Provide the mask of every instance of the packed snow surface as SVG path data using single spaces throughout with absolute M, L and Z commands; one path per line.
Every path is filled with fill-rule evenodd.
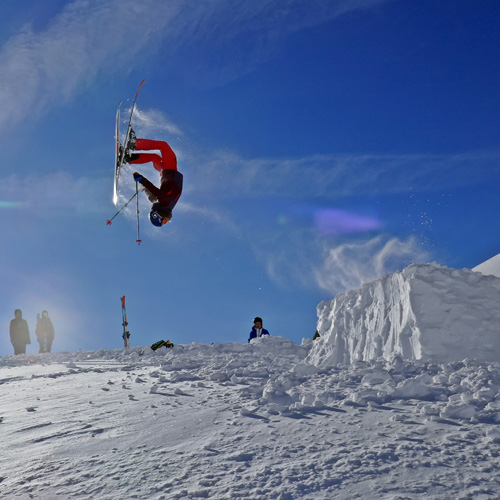
M 474 271 L 479 272 L 485 275 L 490 275 L 500 277 L 500 254 L 493 257 L 472 269 Z
M 318 307 L 318 329 L 322 339 L 315 345 L 307 360 L 317 366 L 344 364 L 381 358 L 389 360 L 395 355 L 407 359 L 446 362 L 470 358 L 492 361 L 500 360 L 500 279 L 464 269 L 460 270 L 443 267 L 435 264 L 412 266 L 357 289 L 340 294 L 334 300 L 321 302 Z
M 284 338 L 265 337 L 248 344 L 179 345 L 154 351 L 138 348 L 107 351 L 11 356 L 0 358 L 0 430 L 3 442 L 0 457 L 0 499 L 59 499 L 142 500 L 211 498 L 216 499 L 412 500 L 416 499 L 469 500 L 499 499 L 500 484 L 500 364 L 486 361 L 466 360 L 443 363 L 393 358 L 333 366 L 329 364 L 316 366 L 306 361 L 317 340 L 298 345 Z M 444 284 L 452 281 L 445 272 Z

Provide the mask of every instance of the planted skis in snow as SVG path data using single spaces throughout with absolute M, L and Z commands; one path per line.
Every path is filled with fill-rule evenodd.
M 122 297 L 121 298 L 122 305 L 123 333 L 122 337 L 124 340 L 124 347 L 126 348 L 130 347 L 130 333 L 128 330 L 128 323 L 126 314 L 125 301 L 125 296 L 124 296 Z

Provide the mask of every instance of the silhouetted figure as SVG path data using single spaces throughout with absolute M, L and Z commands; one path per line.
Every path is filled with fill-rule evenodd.
M 15 318 L 11 320 L 10 327 L 10 336 L 11 342 L 14 348 L 14 355 L 22 354 L 26 354 L 26 345 L 31 343 L 28 325 L 25 319 L 22 318 L 22 312 L 19 308 L 14 311 Z
M 41 317 L 37 314 L 37 321 L 36 330 L 35 330 L 40 347 L 39 353 L 50 353 L 53 340 L 54 340 L 54 328 L 51 320 L 49 317 L 48 312 L 44 310 Z

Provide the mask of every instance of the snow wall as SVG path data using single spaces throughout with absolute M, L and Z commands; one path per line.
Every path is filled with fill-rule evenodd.
M 471 358 L 489 361 L 500 361 L 500 278 L 488 276 L 466 269 L 459 270 L 443 267 L 436 264 L 418 264 L 358 288 L 339 294 L 334 300 L 321 302 L 318 306 L 318 328 L 321 338 L 316 340 L 307 358 L 308 362 L 316 366 L 344 364 L 381 358 L 389 360 L 397 356 L 407 359 L 441 362 L 448 362 Z
M 479 272 L 485 275 L 492 275 L 500 278 L 500 254 L 499 254 L 477 266 L 473 268 L 473 271 Z

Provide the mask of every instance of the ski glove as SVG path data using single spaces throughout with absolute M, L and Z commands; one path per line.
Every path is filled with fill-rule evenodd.
M 134 172 L 133 175 L 135 181 L 140 182 L 143 178 L 144 177 L 140 174 L 136 172 Z

